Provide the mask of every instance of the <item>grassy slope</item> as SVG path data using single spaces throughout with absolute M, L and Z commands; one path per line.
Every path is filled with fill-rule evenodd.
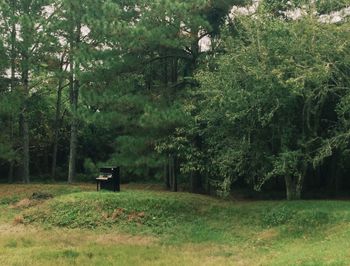
M 174 193 L 128 189 L 118 194 L 104 192 L 100 193 L 90 192 L 94 187 L 86 186 L 71 187 L 42 185 L 36 187 L 31 186 L 17 187 L 14 195 L 10 192 L 14 187 L 0 186 L 0 261 L 0 265 L 58 265 L 70 265 L 74 263 L 78 265 L 306 265 L 348 265 L 350 261 L 350 203 L 343 201 L 311 201 L 289 202 L 280 201 L 260 202 L 225 202 L 213 198 L 185 193 Z M 15 201 L 26 196 L 37 190 L 51 191 L 56 197 L 29 208 L 10 208 L 11 201 Z M 10 225 L 15 216 L 23 217 L 26 225 Z

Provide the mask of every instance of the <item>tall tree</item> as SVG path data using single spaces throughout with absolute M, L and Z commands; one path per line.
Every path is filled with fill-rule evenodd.
M 335 118 L 325 116 L 326 103 L 344 86 L 339 76 L 342 72 L 339 58 L 346 55 L 346 49 L 333 50 L 335 39 L 338 47 L 342 47 L 347 37 L 346 32 L 335 25 L 322 24 L 311 15 L 300 20 L 287 22 L 279 19 L 273 19 L 268 15 L 261 14 L 251 19 L 244 19 L 234 25 L 234 35 L 226 40 L 227 55 L 221 57 L 217 62 L 218 68 L 213 72 L 203 72 L 198 76 L 201 81 L 204 98 L 200 105 L 202 109 L 201 120 L 206 126 L 204 132 L 212 163 L 218 165 L 218 171 L 224 180 L 232 180 L 241 176 L 258 189 L 271 178 L 283 177 L 285 181 L 287 199 L 300 199 L 305 177 L 316 164 L 315 160 L 319 155 L 316 151 L 323 147 L 323 142 L 331 136 L 323 127 L 337 121 Z
M 70 86 L 70 99 L 72 115 L 70 132 L 71 136 L 70 141 L 69 166 L 68 175 L 68 183 L 72 183 L 75 177 L 76 171 L 76 156 L 77 152 L 78 132 L 78 121 L 77 114 L 78 110 L 79 90 L 79 81 L 77 77 L 80 66 L 78 62 L 79 62 L 75 57 L 77 51 L 78 51 L 81 40 L 81 25 L 82 21 L 80 8 L 83 3 L 76 2 L 74 3 L 71 2 L 69 6 L 71 12 L 69 16 L 71 25 L 69 31 L 69 44 L 70 52 L 69 56 L 70 68 L 70 74 L 69 78 Z
M 11 91 L 15 90 L 19 93 L 21 100 L 21 104 L 19 112 L 19 126 L 21 133 L 22 143 L 21 147 L 22 155 L 22 174 L 23 182 L 28 183 L 30 180 L 29 162 L 30 164 L 30 145 L 29 106 L 31 90 L 36 89 L 31 82 L 31 76 L 38 68 L 37 63 L 41 61 L 41 55 L 44 48 L 47 44 L 45 41 L 45 26 L 47 23 L 44 8 L 50 1 L 36 1 L 3 1 L 1 4 L 1 11 L 5 19 L 4 24 L 7 30 L 7 35 L 6 37 L 8 53 L 10 58 L 10 69 Z M 20 78 L 17 79 L 16 72 Z
M 56 69 L 57 81 L 56 99 L 55 108 L 55 116 L 53 126 L 53 133 L 54 131 L 53 142 L 52 158 L 51 169 L 51 179 L 55 181 L 56 175 L 58 148 L 60 136 L 60 131 L 62 124 L 62 107 L 63 89 L 70 84 L 65 84 L 67 78 L 66 72 L 68 67 L 66 54 L 64 50 L 60 56 L 60 61 L 59 59 L 58 69 Z

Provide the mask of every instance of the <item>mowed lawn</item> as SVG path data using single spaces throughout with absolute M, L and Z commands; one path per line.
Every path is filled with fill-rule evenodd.
M 0 265 L 350 265 L 350 201 L 301 201 L 297 202 L 275 201 L 225 201 L 206 196 L 186 193 L 172 193 L 163 191 L 157 187 L 131 185 L 122 187 L 122 193 L 96 192 L 93 184 L 63 185 L 32 184 L 34 185 L 0 185 Z

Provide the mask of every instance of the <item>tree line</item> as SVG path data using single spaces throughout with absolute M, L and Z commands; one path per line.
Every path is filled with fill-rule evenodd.
M 265 192 L 270 189 L 286 192 L 287 199 L 300 199 L 303 192 L 318 190 L 334 195 L 350 187 L 346 177 L 349 172 L 349 133 L 350 35 L 348 18 L 343 10 L 350 5 L 349 1 L 296 1 L 194 0 L 187 1 L 149 0 L 102 1 L 92 0 L 1 0 L 0 6 L 0 175 L 4 181 L 28 183 L 32 180 L 65 181 L 93 180 L 99 165 L 120 165 L 125 177 L 135 180 L 161 180 L 169 190 L 177 191 L 179 185 L 193 192 L 206 192 L 226 196 L 238 186 Z M 323 19 L 337 11 L 343 16 Z

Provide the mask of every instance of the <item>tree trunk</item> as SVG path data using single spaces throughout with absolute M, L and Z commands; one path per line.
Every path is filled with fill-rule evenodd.
M 11 65 L 11 81 L 10 85 L 12 94 L 15 90 L 16 82 L 15 83 L 16 59 L 16 54 L 17 56 L 16 49 L 16 24 L 13 20 L 12 24 L 11 35 L 11 59 L 10 57 Z M 11 160 L 9 166 L 8 179 L 8 183 L 13 183 L 14 169 L 14 160 Z M 11 139 L 13 142 L 14 136 L 14 132 L 15 114 L 11 114 Z M 13 16 L 14 18 L 15 8 L 15 1 L 12 1 L 12 4 Z
M 303 178 L 301 177 L 297 177 L 285 176 L 286 194 L 287 201 L 288 200 L 299 200 L 301 199 L 302 185 Z
M 177 177 L 176 172 L 176 161 L 174 156 L 172 155 L 170 155 L 169 158 L 169 173 L 170 179 L 171 191 L 176 192 L 178 191 Z
M 22 120 L 22 159 L 23 173 L 22 171 L 23 177 L 23 182 L 25 183 L 29 183 L 30 181 L 29 160 L 30 162 L 29 145 L 29 132 L 28 109 L 28 103 L 27 103 L 29 96 L 29 62 L 28 53 L 26 50 L 23 54 L 23 70 L 22 74 L 23 90 L 23 97 Z
M 169 189 L 172 190 L 173 179 L 173 175 L 171 159 L 171 155 L 169 153 L 168 157 L 168 161 L 167 162 L 168 166 L 167 167 L 168 172 L 169 184 Z
M 329 180 L 328 189 L 330 191 L 330 195 L 335 197 L 338 196 L 339 192 L 340 184 L 340 179 L 338 163 L 339 159 L 339 152 L 336 150 L 335 150 L 331 159 L 330 171 L 329 176 L 330 176 Z
M 166 189 L 170 189 L 170 185 L 169 172 L 169 161 L 167 161 L 164 165 L 164 181 L 165 187 Z
M 71 92 L 71 97 L 72 117 L 70 133 L 70 143 L 69 164 L 68 183 L 72 183 L 74 180 L 76 172 L 76 164 L 77 144 L 77 134 L 78 130 L 77 125 L 77 92 L 75 88 L 74 90 L 75 84 L 71 85 L 73 88 Z
M 201 189 L 202 182 L 201 181 L 201 177 L 198 171 L 196 171 L 191 174 L 190 182 L 191 184 L 191 193 L 199 193 Z
M 22 130 L 23 138 L 23 182 L 26 183 L 30 183 L 30 179 L 29 162 L 30 158 L 29 151 L 29 124 L 26 115 L 24 115 L 23 118 L 23 132 Z
M 69 162 L 68 183 L 73 183 L 76 173 L 76 161 L 78 137 L 78 120 L 77 116 L 78 108 L 79 84 L 76 76 L 76 72 L 79 71 L 79 65 L 76 64 L 76 60 L 72 54 L 79 49 L 80 37 L 81 25 L 79 21 L 76 25 L 72 30 L 72 34 L 70 44 L 70 102 L 71 104 L 72 116 L 70 134 L 70 147 Z
M 59 82 L 57 90 L 56 109 L 55 119 L 54 128 L 54 132 L 53 151 L 52 156 L 51 177 L 54 182 L 56 176 L 57 156 L 58 150 L 59 130 L 61 125 L 60 121 L 61 111 L 61 103 L 63 86 L 62 67 L 63 69 L 62 61 L 64 60 L 61 60 L 61 74 L 59 78 Z
M 54 140 L 53 149 L 52 158 L 51 175 L 52 182 L 53 181 L 55 181 L 56 175 L 57 156 L 58 148 L 58 138 L 55 131 Z M 56 132 L 56 129 L 55 130 Z

